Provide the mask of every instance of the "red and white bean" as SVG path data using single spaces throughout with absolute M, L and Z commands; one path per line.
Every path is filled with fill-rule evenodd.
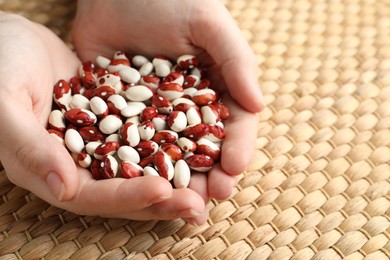
M 211 87 L 211 80 L 204 78 L 205 74 L 196 56 L 192 55 L 183 55 L 177 58 L 174 65 L 168 58 L 161 56 L 156 57 L 151 60 L 141 55 L 134 56 L 130 59 L 124 52 L 117 51 L 111 59 L 100 55 L 95 60 L 97 69 L 91 61 L 83 62 L 76 76 L 72 77 L 70 81 L 60 80 L 54 85 L 53 98 L 57 106 L 49 115 L 48 132 L 64 144 L 78 165 L 90 170 L 95 179 L 120 177 L 125 178 L 132 178 L 144 175 L 160 176 L 172 182 L 175 188 L 187 188 L 191 178 L 191 171 L 208 172 L 221 158 L 221 144 L 225 136 L 223 121 L 229 118 L 228 108 L 218 100 L 218 95 Z

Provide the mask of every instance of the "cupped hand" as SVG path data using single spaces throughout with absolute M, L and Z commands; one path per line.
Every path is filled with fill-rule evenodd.
M 170 183 L 161 177 L 149 177 L 130 179 L 117 179 L 94 181 L 89 172 L 83 169 L 77 168 L 69 153 L 64 146 L 49 134 L 45 128 L 52 105 L 53 86 L 57 80 L 62 79 L 68 80 L 75 74 L 80 63 L 77 57 L 64 43 L 45 27 L 31 22 L 21 17 L 0 12 L 0 150 L 0 159 L 10 180 L 15 184 L 32 192 L 39 197 L 56 206 L 79 214 L 129 218 L 142 220 L 157 219 L 190 218 L 194 223 L 201 224 L 205 222 L 208 216 L 203 200 L 194 190 L 173 190 Z
M 200 174 L 193 176 L 190 187 L 201 195 L 206 202 L 210 197 L 223 199 L 229 196 L 236 182 L 235 176 L 245 170 L 253 154 L 258 122 L 256 113 L 263 109 L 263 97 L 257 82 L 257 66 L 254 54 L 226 8 L 218 0 L 205 0 L 195 1 L 189 0 L 145 1 L 130 0 L 126 1 L 120 0 L 105 1 L 101 0 L 80 0 L 72 34 L 78 55 L 84 60 L 94 60 L 97 55 L 104 55 L 110 58 L 116 50 L 122 50 L 130 54 L 141 54 L 151 58 L 157 55 L 163 55 L 174 60 L 182 54 L 192 54 L 197 55 L 202 64 L 206 65 L 214 85 L 224 93 L 223 102 L 230 108 L 231 118 L 225 123 L 226 138 L 222 147 L 221 164 L 215 166 L 208 175 Z

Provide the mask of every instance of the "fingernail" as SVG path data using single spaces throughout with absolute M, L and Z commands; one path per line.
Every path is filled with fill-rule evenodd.
M 172 197 L 172 194 L 167 195 L 162 196 L 152 199 L 149 203 L 149 205 L 153 205 L 154 204 L 159 203 L 168 199 Z
M 65 191 L 64 185 L 62 181 L 62 180 L 58 174 L 54 172 L 50 172 L 47 177 L 46 180 L 47 183 L 51 191 L 58 201 L 62 201 Z
M 193 226 L 198 227 L 199 226 L 194 219 L 190 218 L 192 219 L 185 219 L 186 222 Z
M 198 212 L 193 209 L 186 209 L 188 210 L 184 210 L 179 213 L 179 216 L 187 218 L 191 217 L 195 217 L 199 216 L 203 214 L 202 212 Z

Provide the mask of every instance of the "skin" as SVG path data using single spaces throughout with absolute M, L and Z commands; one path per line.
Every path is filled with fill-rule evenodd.
M 207 66 L 209 77 L 217 89 L 223 93 L 223 102 L 230 108 L 230 117 L 225 123 L 226 138 L 222 148 L 221 163 L 215 166 L 208 176 L 201 174 L 194 175 L 191 180 L 190 188 L 195 191 L 207 202 L 210 198 L 225 199 L 230 195 L 236 183 L 237 175 L 245 170 L 253 154 L 257 130 L 258 117 L 256 113 L 264 109 L 263 97 L 257 82 L 257 66 L 255 56 L 239 29 L 227 10 L 220 1 L 212 0 L 203 0 L 199 1 L 183 0 L 154 1 L 118 0 L 107 1 L 101 0 L 80 0 L 78 4 L 78 11 L 73 32 L 73 38 L 77 52 L 82 60 L 94 60 L 98 54 L 111 58 L 113 53 L 118 50 L 122 50 L 130 54 L 140 54 L 151 58 L 157 55 L 163 55 L 174 61 L 182 54 L 194 54 L 199 58 L 202 64 Z
M 163 178 L 150 176 L 131 180 L 121 179 L 116 179 L 97 181 L 93 180 L 89 172 L 76 166 L 68 152 L 57 140 L 47 133 L 45 129 L 52 104 L 53 85 L 59 79 L 68 79 L 75 74 L 80 64 L 79 60 L 76 56 L 65 44 L 46 28 L 15 15 L 0 13 L 0 85 L 0 159 L 11 182 L 34 193 L 39 197 L 56 206 L 78 214 L 87 215 L 99 215 L 109 217 L 122 217 L 139 220 L 158 219 L 165 220 L 179 218 L 191 218 L 194 224 L 201 224 L 205 222 L 208 216 L 203 199 L 198 193 L 190 189 L 173 190 L 170 183 Z
M 223 94 L 223 102 L 229 107 L 231 116 L 225 123 L 226 138 L 222 150 L 221 162 L 207 175 L 195 173 L 188 188 L 173 190 L 169 182 L 162 178 L 150 176 L 128 180 L 118 179 L 95 181 L 87 171 L 76 167 L 66 149 L 47 133 L 45 127 L 51 109 L 52 87 L 58 79 L 68 80 L 78 68 L 80 61 L 58 38 L 47 29 L 17 16 L 0 13 L 0 99 L 0 159 L 10 180 L 17 185 L 31 191 L 43 199 L 56 206 L 79 214 L 126 218 L 139 220 L 158 219 L 163 220 L 181 218 L 195 225 L 204 224 L 208 217 L 206 203 L 210 198 L 225 199 L 230 195 L 236 182 L 236 176 L 245 170 L 253 154 L 257 128 L 257 114 L 263 107 L 262 95 L 257 82 L 255 57 L 236 25 L 223 5 L 217 1 L 168 1 L 80 0 L 73 30 L 73 38 L 80 60 L 94 60 L 97 55 L 111 56 L 117 49 L 133 54 L 141 54 L 151 57 L 162 54 L 174 60 L 180 55 L 186 53 L 197 55 L 203 64 L 207 65 L 211 79 Z

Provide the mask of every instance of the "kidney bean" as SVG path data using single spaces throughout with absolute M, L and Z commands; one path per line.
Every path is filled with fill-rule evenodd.
M 94 74 L 94 64 L 90 61 L 86 61 L 82 63 L 79 68 L 79 76 L 81 79 L 82 83 L 88 87 L 93 87 L 96 81 L 96 78 Z
M 194 101 L 197 105 L 201 106 L 210 104 L 216 101 L 217 96 L 214 90 L 207 88 L 199 90 L 192 96 L 192 101 Z
M 173 107 L 171 103 L 167 97 L 156 94 L 154 94 L 151 99 L 151 103 L 153 107 L 155 107 L 158 111 L 159 113 L 164 114 L 168 114 L 172 112 L 173 111 Z
M 153 156 L 153 164 L 156 168 L 159 175 L 169 181 L 173 179 L 174 173 L 174 167 L 168 155 L 161 151 L 159 151 L 154 155 Z
M 163 79 L 162 84 L 171 83 L 175 83 L 180 85 L 181 86 L 183 85 L 184 81 L 184 77 L 181 73 L 172 71 Z
M 94 141 L 90 142 L 85 145 L 85 149 L 88 154 L 92 156 L 94 155 L 96 148 L 103 142 L 97 141 Z
M 182 95 L 183 97 L 183 88 L 180 84 L 174 83 L 162 83 L 164 84 L 160 84 L 157 90 L 157 94 L 158 94 L 165 97 L 169 100 L 173 100 L 181 97 Z
M 216 144 L 205 138 L 202 138 L 197 141 L 197 146 L 195 152 L 195 153 L 199 154 L 203 154 L 208 156 L 212 158 L 214 162 L 214 163 L 219 161 L 221 152 L 219 146 Z
M 202 79 L 197 87 L 198 90 L 206 89 L 210 88 L 211 82 L 209 79 Z
M 99 55 L 98 55 L 95 60 L 96 64 L 101 68 L 102 68 L 106 69 L 110 63 L 111 61 L 111 60 L 103 56 Z
M 97 159 L 102 160 L 104 156 L 109 155 L 114 155 L 120 147 L 120 144 L 117 142 L 104 142 L 97 146 L 94 152 L 94 157 Z
M 74 108 L 76 109 L 71 109 L 65 112 L 65 118 L 70 122 L 75 125 L 80 126 L 89 126 L 94 124 L 97 122 L 97 118 L 95 114 L 88 110 L 84 109 Z
M 144 167 L 143 171 L 143 175 L 146 176 L 159 176 L 159 173 L 153 168 L 149 166 L 145 166 L 147 167 Z
M 197 105 L 190 99 L 181 97 L 182 98 L 179 98 L 175 99 L 172 103 L 173 106 L 175 111 L 178 111 L 187 112 L 188 109 L 192 107 L 196 109 L 199 109 Z
M 159 147 L 159 146 L 156 142 L 148 140 L 142 140 L 144 141 L 140 141 L 139 143 L 135 148 L 138 153 L 140 157 L 148 157 L 153 155 L 158 151 Z
M 141 77 L 141 75 L 139 71 L 135 69 L 130 67 L 126 67 L 126 68 L 119 70 L 119 74 L 122 80 L 125 82 L 132 84 L 137 84 Z
M 141 140 L 148 140 L 152 139 L 155 133 L 155 130 L 153 122 L 149 120 L 145 121 L 144 121 L 138 125 L 138 130 Z
M 183 159 L 177 161 L 174 167 L 174 174 L 173 181 L 175 188 L 184 188 L 188 187 L 189 183 L 190 183 L 191 173 L 190 169 L 188 165 Z
M 93 90 L 92 95 L 92 97 L 97 96 L 101 98 L 105 101 L 112 95 L 117 94 L 117 92 L 115 88 L 111 86 L 105 85 L 103 85 Z
M 153 119 L 158 114 L 158 110 L 155 107 L 151 106 L 147 106 L 149 107 L 145 107 L 140 114 L 140 119 L 143 121 L 149 121 Z
M 100 131 L 97 127 L 93 126 L 84 126 L 86 127 L 82 127 L 79 129 L 78 130 L 84 141 L 86 142 L 101 141 L 101 142 L 105 140 L 105 135 L 102 133 Z
M 122 141 L 125 145 L 128 145 L 133 147 L 138 145 L 140 141 L 140 137 L 137 126 L 136 124 L 129 122 L 124 123 L 119 130 L 119 134 L 120 134 Z
M 74 76 L 70 79 L 69 84 L 71 88 L 71 94 L 74 95 L 78 94 L 82 94 L 83 90 L 84 92 L 85 90 L 82 85 L 79 76 Z
M 71 99 L 70 104 L 69 102 L 69 106 L 71 109 L 78 108 L 88 110 L 90 110 L 90 106 L 89 101 L 90 103 L 89 99 L 84 96 L 80 94 L 75 94 Z
M 109 135 L 105 138 L 105 142 L 116 142 L 121 143 L 121 138 L 119 134 L 115 133 Z
M 130 146 L 124 145 L 118 148 L 117 154 L 120 160 L 132 162 L 137 164 L 140 160 L 140 156 L 136 149 Z
M 121 115 L 124 117 L 128 118 L 140 115 L 142 111 L 142 108 L 135 104 L 129 103 L 126 107 L 121 110 Z
M 191 69 L 199 66 L 199 62 L 195 55 L 186 55 L 188 54 L 180 56 L 177 58 L 177 62 L 178 66 L 182 68 L 183 69 Z
M 107 134 L 111 134 L 116 132 L 121 128 L 122 124 L 122 120 L 119 116 L 115 115 L 108 115 L 104 117 L 103 117 L 100 122 L 99 124 L 99 128 L 102 133 Z
M 142 76 L 139 82 L 139 84 L 150 87 L 150 88 L 157 89 L 160 83 L 160 78 L 156 76 L 150 75 L 145 75 L 147 76 Z
M 175 65 L 164 56 L 157 56 L 151 60 L 141 55 L 131 57 L 118 50 L 111 59 L 101 56 L 96 57 L 97 70 L 91 62 L 83 62 L 79 69 L 79 75 L 72 77 L 69 83 L 63 80 L 57 81 L 53 89 L 53 98 L 59 109 L 52 111 L 49 117 L 48 132 L 64 143 L 78 165 L 90 170 L 94 179 L 119 177 L 128 178 L 144 175 L 160 176 L 172 181 L 175 188 L 188 187 L 190 180 L 191 172 L 208 172 L 220 158 L 221 143 L 225 136 L 223 121 L 229 118 L 229 109 L 218 100 L 219 96 L 211 87 L 211 83 L 194 55 L 183 55 L 177 58 Z
M 78 165 L 82 167 L 83 168 L 89 168 L 91 165 L 92 161 L 92 157 L 87 153 L 79 153 L 77 156 L 77 161 Z
M 168 128 L 167 121 L 167 117 L 166 115 L 158 114 L 152 120 L 153 123 L 156 131 L 168 130 L 166 129 Z
M 64 139 L 66 147 L 72 152 L 77 153 L 81 153 L 84 147 L 84 142 L 81 136 L 77 130 L 72 129 L 68 129 L 65 133 Z
M 137 67 L 140 67 L 149 62 L 150 62 L 149 59 L 144 56 L 140 55 L 135 55 L 134 57 L 133 55 L 132 61 L 131 59 L 133 65 Z
M 202 154 L 195 154 L 188 156 L 185 160 L 185 161 L 191 169 L 192 169 L 198 172 L 206 172 L 210 171 L 214 163 L 213 159 L 210 156 Z
M 90 107 L 93 113 L 99 118 L 106 117 L 104 116 L 108 115 L 109 111 L 108 107 L 105 101 L 101 98 L 97 96 L 95 96 L 89 101 Z
M 191 139 L 184 137 L 180 137 L 176 142 L 177 144 L 183 152 L 193 152 L 195 151 L 197 146 L 196 142 L 195 142 Z
M 120 96 L 122 95 L 115 94 L 108 97 L 107 102 L 106 101 L 109 111 L 109 113 L 119 115 L 121 115 L 121 110 L 127 107 L 127 102 L 124 97 Z
M 176 132 L 180 132 L 184 130 L 186 128 L 187 124 L 187 118 L 185 113 L 181 111 L 173 111 L 173 112 L 169 114 L 168 118 L 167 123 L 170 128 L 171 129 Z
M 215 105 L 209 104 L 211 105 L 206 105 L 201 107 L 201 110 L 202 122 L 206 124 L 216 124 L 220 119 L 219 111 L 217 107 Z
M 201 113 L 198 111 L 199 110 L 193 107 L 190 107 L 186 112 L 186 114 L 188 125 L 196 125 L 202 123 L 202 118 Z
M 52 129 L 53 129 L 63 133 L 65 132 L 66 126 L 65 118 L 63 114 L 60 110 L 53 110 L 49 115 L 49 122 L 48 120 L 49 128 Z
M 121 76 L 120 78 L 119 73 L 106 73 L 98 78 L 96 83 L 96 87 L 106 86 L 110 86 L 114 88 L 115 89 L 120 88 L 122 85 L 121 80 Z
M 217 107 L 220 119 L 221 120 L 227 120 L 230 116 L 229 110 L 227 106 L 219 102 L 217 102 L 213 104 Z
M 92 176 L 95 180 L 99 180 L 102 179 L 101 170 L 101 164 L 100 166 L 101 161 L 96 159 L 92 159 L 92 163 L 91 164 L 90 169 Z
M 225 133 L 224 128 L 217 124 L 213 125 L 209 125 L 209 130 L 207 134 L 204 137 L 209 140 L 213 142 L 221 142 L 225 137 Z
M 189 126 L 184 129 L 182 133 L 186 137 L 196 141 L 203 137 L 210 133 L 209 132 L 210 127 L 209 125 L 200 123 L 201 124 L 191 125 Z
M 140 159 L 139 165 L 143 168 L 145 169 L 145 168 L 149 166 L 153 166 L 153 156 L 148 156 L 150 157 L 145 157 Z M 155 176 L 159 176 L 158 174 Z
M 152 139 L 155 142 L 159 144 L 166 143 L 172 143 L 176 142 L 178 138 L 178 134 L 176 132 L 169 130 L 161 130 L 156 132 Z
M 152 63 L 151 62 L 147 62 L 141 66 L 139 70 L 139 72 L 141 76 L 146 76 L 150 74 L 150 72 L 151 74 L 154 68 Z
M 114 54 L 114 58 L 109 62 L 111 63 L 107 66 L 107 70 L 111 72 L 117 72 L 128 67 L 130 67 L 130 62 L 124 53 L 120 51 L 119 51 Z
M 142 176 L 143 172 L 143 168 L 136 163 L 128 161 L 124 161 L 119 164 L 119 170 L 122 176 L 123 177 L 128 179 L 131 178 Z
M 200 78 L 196 75 L 194 75 L 190 74 L 192 75 L 188 75 L 184 78 L 183 87 L 184 89 L 193 88 L 193 87 L 195 88 L 199 85 L 200 81 Z
M 117 175 L 118 171 L 118 163 L 114 157 L 110 155 L 105 155 L 100 163 L 100 173 L 103 178 L 106 179 L 114 178 Z
M 183 154 L 180 148 L 176 145 L 172 143 L 163 143 L 165 144 L 161 144 L 159 149 L 163 152 L 168 155 L 172 162 L 175 162 L 183 158 Z
M 55 102 L 61 109 L 65 110 L 65 111 L 69 109 L 69 105 L 71 98 L 71 89 L 69 84 L 64 80 L 60 80 L 54 85 L 53 92 L 53 98 Z

